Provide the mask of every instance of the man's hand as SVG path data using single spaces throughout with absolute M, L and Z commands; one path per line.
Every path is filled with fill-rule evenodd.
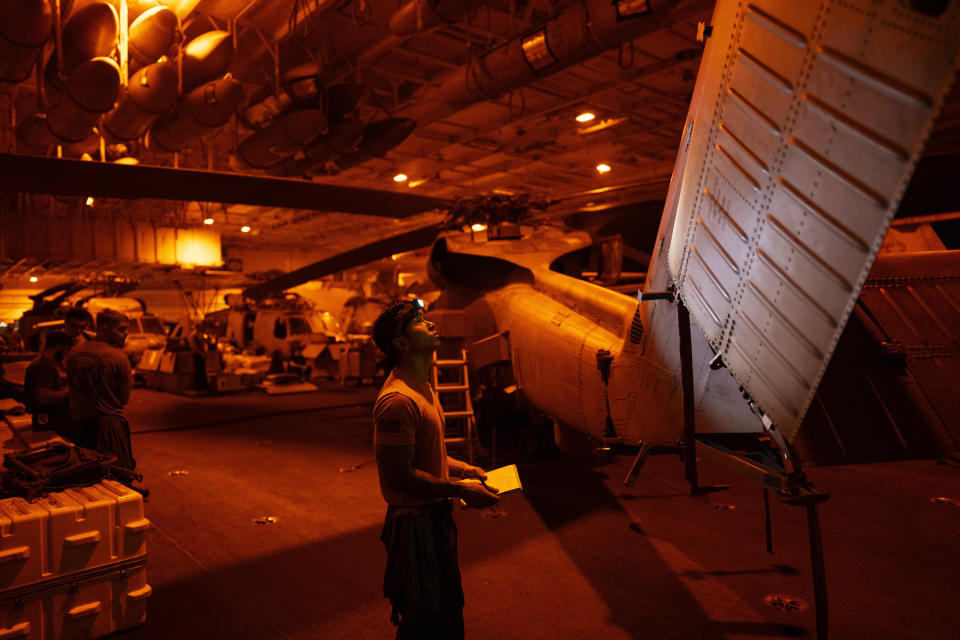
M 480 484 L 476 483 L 460 483 L 459 496 L 468 506 L 476 508 L 488 508 L 498 503 L 501 499 L 497 495 Z
M 466 465 L 460 472 L 460 477 L 464 479 L 473 478 L 481 479 L 485 480 L 487 476 L 486 472 L 482 468 L 470 465 Z

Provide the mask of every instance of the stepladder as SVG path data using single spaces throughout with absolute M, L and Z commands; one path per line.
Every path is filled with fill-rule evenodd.
M 466 351 L 461 350 L 459 359 L 438 359 L 434 361 L 431 371 L 432 382 L 445 418 L 444 433 L 444 440 L 448 449 L 458 449 L 466 452 L 467 461 L 473 465 L 479 446 L 479 440 L 476 430 L 476 422 L 470 392 L 468 365 Z

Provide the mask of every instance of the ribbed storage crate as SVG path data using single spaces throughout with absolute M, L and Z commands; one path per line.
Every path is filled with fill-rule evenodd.
M 105 480 L 99 484 L 52 493 L 32 503 L 20 498 L 0 500 L 0 640 L 23 638 L 42 640 L 67 640 L 83 638 L 97 638 L 142 624 L 146 615 L 146 600 L 152 592 L 146 581 L 146 554 L 145 535 L 150 523 L 144 516 L 142 495 L 117 482 Z

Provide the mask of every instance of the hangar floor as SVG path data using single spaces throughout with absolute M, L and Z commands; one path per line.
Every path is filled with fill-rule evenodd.
M 383 511 L 371 449 L 369 405 L 375 389 L 342 389 L 331 385 L 313 394 L 273 397 L 251 394 L 199 399 L 135 390 L 130 409 L 136 458 L 152 493 L 146 506 L 150 520 L 148 578 L 153 587 L 146 626 L 119 635 L 125 640 L 220 639 L 392 639 L 388 605 L 380 593 L 384 553 L 378 538 Z M 731 489 L 694 498 L 687 495 L 677 458 L 651 457 L 633 489 L 621 486 L 630 459 L 563 459 L 519 464 L 525 492 L 505 496 L 497 513 L 458 509 L 468 637 L 509 639 L 752 638 L 815 637 L 813 602 L 804 511 L 772 501 L 774 553 L 765 553 L 761 489 L 702 461 L 700 482 L 731 484 Z M 960 627 L 956 596 L 960 582 L 960 507 L 930 499 L 939 496 L 960 499 L 960 463 L 917 462 L 811 469 L 813 481 L 833 496 L 821 508 L 830 608 L 831 635 L 835 638 L 955 638 Z M 764 602 L 771 593 L 803 599 L 809 608 L 776 608 Z

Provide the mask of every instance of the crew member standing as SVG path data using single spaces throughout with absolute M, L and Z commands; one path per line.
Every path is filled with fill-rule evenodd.
M 129 399 L 133 381 L 129 357 L 122 351 L 130 322 L 125 314 L 106 308 L 98 314 L 96 339 L 77 343 L 66 358 L 70 408 L 74 423 L 75 442 L 80 446 L 115 455 L 119 465 L 132 470 L 136 464 L 133 458 L 129 424 L 126 419 L 124 409 Z
M 452 514 L 451 498 L 460 498 L 469 506 L 486 508 L 500 501 L 496 494 L 477 483 L 460 483 L 450 478 L 486 478 L 484 470 L 447 456 L 444 440 L 444 420 L 438 397 L 428 381 L 432 359 L 441 341 L 432 323 L 424 319 L 420 301 L 395 302 L 381 314 L 374 326 L 374 340 L 386 357 L 382 367 L 389 373 L 374 406 L 374 441 L 381 491 L 388 506 L 381 537 L 388 554 L 383 593 L 393 605 L 392 621 L 398 626 L 397 640 L 455 640 L 463 638 L 463 596 L 457 552 L 457 531 Z
M 27 410 L 32 414 L 34 430 L 52 430 L 62 437 L 72 440 L 70 411 L 68 401 L 68 392 L 64 377 L 64 360 L 68 351 L 73 344 L 73 338 L 64 331 L 53 331 L 46 335 L 40 355 L 30 363 L 25 372 L 24 389 L 27 402 Z
M 79 308 L 73 308 L 67 314 L 65 318 L 63 330 L 70 336 L 74 344 L 86 342 L 91 339 L 88 333 L 88 331 L 93 324 L 93 318 L 90 312 L 85 309 Z

